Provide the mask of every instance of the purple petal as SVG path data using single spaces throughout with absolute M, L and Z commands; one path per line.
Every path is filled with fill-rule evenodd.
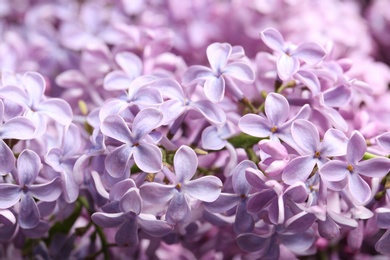
M 0 160 L 0 176 L 2 176 L 6 175 L 12 171 L 10 170 L 13 170 L 15 166 L 15 161 L 16 161 L 13 153 L 11 149 L 5 144 L 3 140 L 0 139 L 0 155 L 1 153 Z
M 364 138 L 358 131 L 354 131 L 352 134 L 347 147 L 347 152 L 346 157 L 348 162 L 354 164 L 361 160 L 366 152 L 367 146 L 366 142 Z
M 37 198 L 39 200 L 47 202 L 51 202 L 56 200 L 58 199 L 62 192 L 61 179 L 59 176 L 48 182 L 49 183 L 30 185 L 29 190 L 33 197 Z
M 182 182 L 190 180 L 194 175 L 197 169 L 198 165 L 198 159 L 196 153 L 190 147 L 183 145 L 177 150 L 177 151 L 174 157 L 174 165 L 175 173 L 177 177 L 177 183 Z
M 223 75 L 225 75 L 238 80 L 245 83 L 251 83 L 255 80 L 255 76 L 254 71 L 249 65 L 243 62 L 233 62 L 228 65 L 223 71 Z
M 200 112 L 207 120 L 215 124 L 223 124 L 226 120 L 226 115 L 223 109 L 219 106 L 207 100 L 201 100 L 203 101 L 198 101 L 191 103 L 190 102 L 190 106 L 194 108 Z
M 150 105 L 158 105 L 163 103 L 163 101 L 161 93 L 157 89 L 149 88 L 143 88 L 145 89 L 140 89 L 135 92 L 137 93 L 134 93 L 133 102 L 138 105 L 143 106 L 150 107 Z
M 110 115 L 106 117 L 101 125 L 100 129 L 103 134 L 112 138 L 128 144 L 132 144 L 131 132 L 130 131 L 126 123 L 123 118 L 118 115 Z
M 160 108 L 163 114 L 163 125 L 167 125 L 179 118 L 179 116 L 183 114 L 183 113 L 186 109 L 186 106 L 183 105 L 182 101 L 173 99 L 166 101 L 160 106 Z
M 79 127 L 74 124 L 70 124 L 63 139 L 63 153 L 65 156 L 70 155 L 72 156 L 80 151 L 80 149 L 79 145 L 74 145 L 76 144 L 80 144 L 82 143 L 81 139 L 81 135 Z
M 65 101 L 61 99 L 55 98 L 51 98 L 47 100 L 42 102 L 34 108 L 36 109 L 36 110 L 41 112 L 48 116 L 54 120 L 62 125 L 69 125 L 72 121 L 73 117 L 73 113 L 71 108 L 69 104 Z
M 317 94 L 321 89 L 321 86 L 318 77 L 313 73 L 309 71 L 305 70 L 301 70 L 297 71 L 293 76 L 293 78 L 300 81 L 302 83 L 308 88 L 310 89 L 310 90 L 313 94 Z
M 99 112 L 99 117 L 100 121 L 98 121 L 98 122 L 100 126 L 100 122 L 104 122 L 105 118 L 106 118 L 110 115 L 114 115 L 118 114 L 128 107 L 129 105 L 126 101 L 119 99 L 113 99 L 111 100 L 107 100 L 101 108 Z
M 322 155 L 329 157 L 334 156 L 341 156 L 345 155 L 347 151 L 347 147 L 348 139 L 345 135 L 344 133 L 339 130 L 330 128 L 332 129 L 327 130 L 324 136 L 323 141 L 321 145 L 320 151 Z
M 132 188 L 136 188 L 136 185 L 133 179 L 128 178 L 118 182 L 114 184 L 110 190 L 109 197 L 109 199 L 112 201 L 118 201 Z
M 342 85 L 329 89 L 324 92 L 323 91 L 324 104 L 330 107 L 342 107 L 350 103 L 352 97 L 352 93 L 351 89 L 343 85 Z
M 59 174 L 61 174 L 62 180 L 62 187 L 65 200 L 68 203 L 72 203 L 76 201 L 78 197 L 79 192 L 79 188 L 75 181 L 73 174 L 70 172 L 63 171 Z
M 321 174 L 321 178 L 327 181 L 331 182 L 340 181 L 344 179 L 349 173 L 349 171 L 347 168 L 348 165 L 344 162 L 336 160 L 333 160 L 326 163 L 319 169 L 319 173 Z
M 162 237 L 168 235 L 173 230 L 173 226 L 162 220 L 156 220 L 154 216 L 145 214 L 140 214 L 138 217 L 138 223 L 141 229 L 148 234 L 154 237 Z
M 78 70 L 68 70 L 59 74 L 55 79 L 55 83 L 60 86 L 64 88 L 84 88 L 88 84 L 86 78 L 82 72 Z
M 130 170 L 129 165 L 129 161 L 132 155 L 133 151 L 133 147 L 126 144 L 123 145 L 117 148 L 109 154 L 107 156 L 105 160 L 105 167 L 107 171 L 112 177 L 117 178 L 123 176 L 126 172 Z
M 376 223 L 379 228 L 384 229 L 389 229 L 390 227 L 390 209 L 382 207 L 375 209 L 376 215 Z
M 169 98 L 178 100 L 183 101 L 185 100 L 185 95 L 183 91 L 183 87 L 175 80 L 170 78 L 164 78 L 159 80 L 158 80 L 153 83 L 153 87 L 154 87 L 161 91 L 164 97 L 168 97 Z
M 299 61 L 298 59 L 292 56 L 290 56 L 286 54 L 282 54 L 279 58 L 277 62 L 277 68 L 278 76 L 279 76 L 281 80 L 287 80 L 291 78 L 298 70 L 300 66 Z
M 271 240 L 267 237 L 262 237 L 258 235 L 251 233 L 240 234 L 236 239 L 236 241 L 239 247 L 243 250 L 247 252 L 254 252 L 262 250 L 268 247 L 269 247 L 270 242 Z
M 249 213 L 257 214 L 259 212 L 271 203 L 275 199 L 277 199 L 277 195 L 274 190 L 270 189 L 257 193 L 250 197 L 250 198 L 247 204 L 247 208 Z
M 285 183 L 291 185 L 298 181 L 305 182 L 311 173 L 313 169 L 316 164 L 316 159 L 311 155 L 307 155 L 309 156 L 300 156 L 295 158 L 288 163 L 284 170 L 282 174 L 282 178 Z
M 296 49 L 290 54 L 293 56 L 306 62 L 307 64 L 312 65 L 316 64 L 324 58 L 326 54 L 324 49 L 317 44 L 315 43 L 310 43 L 306 42 L 299 45 L 297 49 Z
M 305 153 L 309 155 L 309 154 L 313 155 L 314 153 L 318 151 L 320 143 L 319 137 L 319 133 L 317 128 L 314 124 L 309 121 L 302 119 L 297 119 L 292 125 L 292 131 L 291 129 L 292 136 L 297 144 Z
M 26 118 L 22 117 L 16 117 L 9 120 L 3 124 L 0 128 L 1 129 L 0 134 L 1 139 L 17 139 L 21 140 L 32 139 L 36 128 L 35 127 L 34 123 L 30 120 Z
M 266 183 L 268 179 L 267 178 L 263 173 L 257 169 L 249 168 L 247 168 L 245 172 L 245 177 L 248 183 L 252 186 L 256 188 L 263 189 L 268 189 L 269 187 Z
M 18 203 L 21 197 L 22 193 L 22 191 L 20 187 L 16 185 L 12 184 L 4 183 L 0 183 L 0 209 L 6 209 L 11 207 L 17 203 Z
M 0 221 L 2 224 L 2 226 L 14 225 L 16 223 L 16 219 L 14 214 L 9 210 L 5 209 L 0 209 Z
M 224 193 L 221 193 L 219 197 L 214 201 L 209 203 L 204 203 L 206 209 L 209 211 L 213 213 L 220 213 L 225 212 L 229 210 L 238 204 L 241 199 L 240 195 Z
M 303 182 L 296 182 L 287 188 L 284 193 L 283 197 L 296 203 L 302 203 L 306 201 L 308 196 L 308 192 L 306 186 Z
M 215 201 L 219 196 L 221 192 L 222 187 L 222 183 L 220 179 L 214 176 L 205 176 L 191 181 L 185 182 L 182 187 L 183 191 L 192 197 L 202 201 L 209 202 Z
M 133 247 L 137 246 L 139 242 L 138 233 L 138 224 L 135 218 L 126 221 L 121 225 L 117 232 L 115 236 L 115 241 L 118 245 L 119 246 L 124 246 Z
M 386 132 L 382 134 L 377 137 L 377 142 L 378 140 L 379 145 L 386 149 L 388 151 L 390 151 L 390 132 Z
M 241 131 L 252 136 L 259 137 L 268 137 L 271 133 L 271 128 L 274 126 L 271 126 L 268 120 L 258 115 L 252 114 L 245 114 L 240 120 L 238 125 Z
M 210 69 L 204 66 L 196 65 L 189 67 L 185 72 L 182 77 L 182 84 L 184 85 L 188 85 L 192 83 L 193 82 L 197 82 L 205 80 L 211 77 L 214 77 L 214 72 Z
M 18 158 L 17 162 L 18 174 L 18 181 L 20 186 L 30 185 L 34 182 L 37 177 L 41 167 L 42 166 L 41 161 L 39 157 L 34 151 L 26 149 L 22 152 Z
M 141 110 L 135 117 L 133 122 L 132 129 L 134 136 L 135 141 L 139 141 L 143 138 L 154 129 L 158 127 L 162 121 L 163 117 L 163 115 L 161 111 L 155 108 L 148 108 Z
M 386 158 L 374 158 L 364 161 L 362 161 L 355 165 L 355 168 L 356 172 L 362 175 L 370 177 L 377 177 L 381 178 L 385 176 L 390 170 L 390 160 Z
M 225 66 L 230 56 L 232 51 L 232 47 L 230 44 L 226 43 L 214 43 L 210 45 L 209 45 L 206 50 L 208 60 L 213 71 L 216 72 L 221 71 Z
M 215 103 L 221 102 L 224 96 L 225 90 L 225 81 L 223 77 L 218 77 L 212 76 L 214 77 L 210 77 L 205 81 L 204 86 L 204 92 L 207 98 L 211 101 Z
M 272 49 L 281 53 L 284 52 L 284 40 L 281 34 L 276 30 L 272 28 L 268 28 L 260 33 L 261 38 L 264 43 L 269 47 Z
M 173 224 L 180 223 L 185 223 L 190 220 L 191 213 L 190 206 L 189 206 L 184 194 L 180 192 L 176 191 L 170 203 L 169 204 L 168 209 L 166 214 L 166 218 L 168 222 Z
M 384 254 L 390 254 L 390 246 L 389 248 L 390 240 L 390 229 L 388 229 L 382 236 L 379 240 L 375 245 L 375 248 L 379 253 Z
M 341 213 L 337 213 L 333 211 L 328 209 L 327 213 L 330 218 L 342 228 L 349 230 L 356 228 L 358 226 L 358 222 L 354 219 L 346 215 Z
M 256 164 L 253 162 L 248 160 L 244 160 L 233 169 L 232 174 L 232 178 L 233 188 L 236 193 L 236 194 L 243 195 L 248 195 L 250 188 L 251 190 L 251 186 L 248 182 L 246 176 L 246 171 L 249 167 L 256 170 L 257 168 Z
M 302 233 L 309 229 L 312 225 L 316 219 L 316 217 L 314 214 L 303 211 L 295 215 L 290 218 L 285 222 L 286 228 L 289 232 L 292 232 L 297 234 Z
M 129 88 L 132 81 L 129 77 L 125 72 L 116 70 L 116 71 L 109 72 L 104 78 L 104 84 L 103 82 L 104 89 L 108 90 L 109 91 L 122 90 L 126 90 Z
M 371 190 L 368 184 L 356 173 L 351 173 L 350 176 L 348 184 L 349 184 L 349 189 L 352 195 L 357 201 L 360 205 L 364 204 L 366 202 L 370 199 L 371 195 Z
M 238 205 L 236 213 L 236 216 L 233 228 L 234 228 L 235 233 L 239 234 L 243 233 L 252 232 L 254 228 L 254 220 L 251 214 L 249 214 L 246 208 L 246 202 L 247 201 L 243 200 Z
M 290 108 L 287 99 L 283 96 L 279 94 L 275 93 L 271 93 L 267 95 L 265 102 L 265 113 L 267 117 L 272 125 L 273 126 L 279 126 L 283 124 L 287 119 L 289 115 Z
M 23 83 L 27 91 L 29 98 L 30 96 L 31 103 L 29 104 L 36 104 L 40 102 L 43 97 L 46 85 L 45 80 L 42 75 L 36 72 L 26 72 L 23 76 Z
M 109 199 L 109 194 L 105 188 L 100 177 L 99 173 L 95 172 L 97 171 L 92 171 L 91 174 L 91 176 L 93 180 L 93 182 L 92 182 L 94 185 L 98 194 L 104 198 Z
M 116 63 L 120 66 L 122 70 L 126 72 L 127 75 L 131 80 L 135 78 L 141 74 L 142 70 L 142 62 L 140 58 L 136 55 L 134 53 L 128 52 L 121 52 L 115 55 L 115 59 Z
M 39 222 L 41 217 L 40 214 L 39 210 L 32 196 L 27 193 L 28 194 L 24 194 L 21 198 L 20 208 L 18 218 L 20 227 L 25 229 L 29 229 L 33 228 L 38 225 Z
M 172 185 L 166 185 L 158 183 L 152 182 L 150 183 L 144 183 L 140 188 L 140 194 L 143 199 L 148 202 L 154 204 L 162 204 L 167 202 L 173 198 L 174 194 L 174 186 Z
M 11 85 L 9 86 L 5 86 L 1 87 L 0 96 L 1 97 L 5 100 L 9 100 L 14 102 L 24 107 L 28 107 L 32 104 L 29 103 L 29 99 L 27 94 L 24 90 L 19 87 L 18 87 Z
M 108 228 L 115 227 L 119 225 L 125 221 L 125 218 L 124 213 L 110 213 L 96 212 L 92 214 L 91 218 L 94 223 L 101 227 Z
M 216 150 L 220 150 L 226 146 L 227 141 L 219 136 L 218 128 L 215 126 L 210 126 L 206 128 L 205 128 L 202 133 L 202 145 L 203 149 Z
M 120 210 L 127 213 L 129 212 L 133 212 L 138 215 L 141 212 L 142 202 L 137 188 L 131 188 L 130 190 L 126 192 L 122 198 L 120 200 L 119 204 Z
M 161 170 L 162 170 L 162 153 L 160 149 L 156 145 L 147 143 L 140 143 L 139 145 L 133 148 L 133 154 L 134 160 L 137 166 L 143 171 L 149 173 L 155 173 Z
M 318 231 L 321 237 L 323 237 L 329 240 L 333 239 L 334 238 L 339 237 L 340 233 L 339 228 L 337 225 L 327 213 L 326 218 L 326 220 L 324 221 L 318 221 Z
M 303 253 L 311 247 L 311 246 L 315 241 L 315 237 L 313 232 L 307 232 L 295 234 L 284 234 L 280 236 L 279 237 L 280 240 L 282 244 L 291 250 L 296 253 Z

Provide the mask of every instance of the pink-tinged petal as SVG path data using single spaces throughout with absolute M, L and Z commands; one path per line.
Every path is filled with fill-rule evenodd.
M 221 193 L 219 197 L 214 201 L 209 203 L 204 203 L 206 209 L 209 211 L 213 213 L 220 213 L 225 212 L 231 209 L 238 204 L 241 199 L 240 195 L 224 193 Z
M 227 65 L 223 71 L 223 75 L 233 78 L 245 83 L 252 83 L 255 79 L 255 74 L 253 68 L 252 68 L 247 64 L 243 62 L 232 62 L 234 63 L 230 63 L 228 66 Z
M 298 181 L 305 182 L 311 173 L 313 169 L 316 164 L 316 159 L 311 155 L 307 155 L 309 156 L 300 156 L 295 158 L 288 163 L 282 174 L 282 178 L 285 183 L 291 185 Z
M 298 70 L 300 66 L 299 60 L 296 58 L 292 56 L 290 56 L 286 54 L 282 54 L 279 58 L 277 62 L 277 69 L 278 75 L 282 81 L 287 80 L 291 78 Z
M 321 86 L 318 77 L 313 73 L 309 71 L 305 70 L 300 70 L 298 71 L 293 76 L 293 78 L 300 81 L 302 83 L 308 88 L 309 88 L 312 93 L 312 94 L 316 94 L 320 92 L 321 88 Z
M 191 84 L 194 82 L 200 82 L 205 80 L 211 77 L 214 77 L 214 73 L 211 69 L 204 66 L 196 65 L 189 67 L 185 72 L 182 77 L 182 84 L 186 86 L 187 85 Z
M 259 212 L 271 203 L 273 202 L 273 200 L 277 199 L 277 195 L 274 190 L 270 189 L 257 193 L 250 197 L 247 204 L 247 208 L 249 213 L 257 214 Z
M 55 98 L 51 98 L 47 100 L 40 103 L 39 105 L 35 106 L 36 111 L 43 113 L 62 125 L 68 125 L 72 122 L 73 118 L 73 113 L 71 108 L 69 104 L 65 101 L 61 99 Z
M 219 196 L 221 192 L 222 186 L 222 181 L 218 178 L 214 176 L 206 176 L 187 182 L 185 182 L 182 186 L 182 190 L 190 196 L 202 201 L 209 202 L 215 201 Z
M 209 45 L 206 50 L 208 60 L 213 71 L 217 72 L 221 71 L 225 67 L 230 56 L 232 51 L 232 47 L 230 44 L 226 43 L 214 43 L 210 45 Z
M 9 86 L 4 86 L 0 88 L 0 97 L 4 99 L 5 100 L 9 100 L 18 104 L 24 107 L 28 107 L 31 105 L 27 94 L 24 90 L 19 87 L 11 85 Z
M 337 107 L 342 107 L 351 102 L 352 94 L 352 93 L 351 89 L 343 85 L 342 85 L 326 90 L 323 94 L 324 102 L 327 106 L 336 108 Z
M 382 207 L 375 209 L 376 215 L 376 223 L 378 227 L 382 229 L 386 229 L 390 228 L 390 209 Z
M 24 149 L 18 158 L 17 162 L 18 174 L 18 182 L 20 186 L 30 185 L 34 182 L 37 177 L 42 165 L 41 161 L 39 157 L 33 150 Z
M 136 141 L 140 141 L 143 138 L 154 129 L 156 128 L 162 123 L 163 115 L 161 111 L 155 108 L 147 108 L 142 110 L 135 116 L 132 127 L 133 134 Z
M 109 154 L 107 156 L 105 160 L 105 167 L 107 171 L 112 177 L 117 178 L 118 178 L 122 176 L 127 173 L 126 172 L 130 173 L 129 161 L 132 155 L 133 151 L 133 147 L 130 146 L 126 144 L 123 145 L 117 148 Z
M 219 106 L 207 100 L 200 100 L 202 101 L 198 101 L 191 103 L 190 102 L 190 107 L 194 108 L 202 114 L 206 119 L 214 124 L 223 124 L 226 120 L 226 115 L 223 109 Z
M 347 147 L 348 139 L 344 133 L 339 130 L 330 128 L 332 129 L 327 130 L 325 134 L 324 135 L 323 141 L 321 145 L 320 151 L 322 155 L 329 157 L 334 156 L 341 156 L 345 155 L 347 151 Z
M 129 88 L 132 81 L 129 77 L 125 72 L 116 70 L 116 71 L 109 72 L 104 78 L 104 82 L 103 83 L 104 89 L 109 91 L 122 90 L 126 90 Z
M 246 114 L 239 120 L 239 124 L 238 125 L 241 131 L 252 136 L 259 137 L 268 137 L 271 133 L 271 128 L 274 126 L 271 126 L 268 120 L 263 117 L 260 116 L 255 114 Z
M 344 179 L 350 171 L 347 168 L 347 163 L 340 161 L 336 160 L 332 160 L 324 164 L 319 170 L 322 179 L 323 179 L 330 182 L 340 181 Z
M 270 48 L 281 53 L 284 52 L 284 44 L 285 44 L 284 40 L 282 36 L 277 30 L 272 28 L 268 28 L 260 33 L 261 38 L 264 43 Z
M 390 229 L 388 229 L 382 236 L 379 240 L 375 245 L 375 249 L 380 253 L 384 255 L 386 254 L 390 254 L 390 246 L 389 248 L 390 240 Z
M 390 151 L 390 132 L 386 132 L 382 134 L 377 137 L 378 144 L 388 151 Z
M 292 136 L 297 144 L 305 153 L 309 155 L 309 154 L 314 155 L 314 153 L 318 151 L 320 144 L 319 136 L 319 132 L 317 128 L 314 124 L 307 120 L 301 119 L 297 119 L 292 125 L 292 131 L 291 129 Z
M 3 140 L 0 139 L 0 176 L 2 176 L 6 175 L 12 171 L 10 170 L 13 170 L 15 166 L 15 157 L 11 149 L 5 144 Z
M 141 211 L 142 205 L 141 197 L 140 196 L 137 188 L 130 188 L 132 189 L 128 190 L 120 200 L 119 205 L 120 210 L 123 212 L 133 212 L 138 215 Z
M 35 201 L 34 200 L 31 195 L 27 194 L 25 194 L 21 197 L 20 210 L 19 208 L 18 221 L 19 226 L 24 229 L 29 229 L 33 228 L 38 225 L 39 222 L 41 217 L 40 213 Z
M 0 209 L 6 209 L 11 207 L 16 204 L 20 200 L 22 193 L 22 191 L 20 187 L 16 185 L 12 184 L 4 183 L 0 183 Z
M 187 146 L 183 145 L 177 150 L 177 151 L 174 157 L 174 165 L 175 173 L 177 177 L 177 183 L 181 182 L 188 181 L 193 177 L 197 169 L 198 165 L 198 159 L 196 154 L 194 150 Z
M 105 135 L 112 138 L 120 141 L 127 144 L 132 144 L 131 132 L 130 131 L 126 123 L 123 118 L 118 115 L 108 115 L 104 120 L 100 127 L 101 132 Z
M 29 193 L 30 191 L 31 195 L 41 201 L 50 202 L 57 200 L 62 193 L 61 178 L 57 177 L 47 183 L 31 185 L 29 188 Z
M 356 200 L 359 205 L 361 205 L 365 203 L 370 199 L 371 195 L 371 190 L 369 185 L 356 173 L 352 173 L 349 178 L 349 182 L 348 183 L 349 189 L 352 195 Z
M 250 168 L 257 170 L 257 165 L 253 162 L 248 160 L 244 160 L 235 167 L 232 172 L 232 178 L 233 188 L 237 195 L 238 194 L 246 195 L 248 194 L 250 189 L 251 189 L 251 185 L 248 182 L 246 176 L 246 171 L 249 167 Z
M 39 103 L 43 97 L 46 85 L 45 79 L 44 79 L 42 75 L 36 72 L 26 72 L 23 76 L 22 80 L 27 92 L 27 93 L 30 98 L 31 105 Z
M 154 237 L 162 237 L 168 235 L 173 230 L 173 226 L 168 223 L 165 221 L 156 219 L 155 216 L 147 214 L 140 214 L 137 220 L 140 227 L 143 231 L 150 235 Z
M 289 115 L 290 108 L 287 99 L 283 96 L 279 94 L 275 93 L 271 93 L 267 95 L 265 102 L 265 113 L 267 117 L 272 125 L 273 126 L 279 126 L 284 123 L 287 119 Z
M 206 128 L 205 128 L 202 133 L 202 145 L 203 149 L 212 150 L 220 150 L 226 146 L 227 141 L 219 136 L 218 128 L 215 126 L 210 126 Z
M 239 235 L 236 239 L 236 241 L 239 247 L 243 250 L 247 252 L 254 252 L 266 249 L 270 246 L 271 239 L 268 238 L 270 237 L 262 237 L 253 233 L 247 233 Z
M 56 84 L 64 88 L 69 88 L 67 89 L 74 88 L 84 88 L 88 84 L 86 78 L 82 72 L 78 70 L 68 70 L 59 74 L 55 79 Z
M 148 202 L 154 204 L 162 204 L 167 202 L 173 198 L 174 194 L 174 188 L 176 188 L 172 185 L 166 185 L 158 183 L 152 182 L 150 183 L 144 183 L 140 188 L 140 194 L 143 199 Z
M 322 47 L 315 43 L 310 43 L 306 42 L 299 45 L 291 54 L 293 56 L 304 61 L 305 62 L 310 65 L 314 65 L 320 61 L 325 57 L 326 53 L 324 49 Z
M 135 217 L 124 222 L 120 227 L 115 235 L 115 242 L 120 246 L 136 247 L 139 243 L 138 232 L 138 224 Z
M 282 244 L 292 251 L 296 253 L 302 253 L 309 249 L 313 244 L 315 241 L 315 237 L 314 233 L 310 230 L 308 231 L 303 233 L 293 234 L 284 234 L 278 237 L 280 238 L 281 244 Z
M 354 131 L 348 143 L 346 157 L 348 162 L 354 164 L 361 160 L 366 152 L 367 146 L 366 142 L 362 134 L 357 131 Z
M 91 218 L 94 223 L 101 227 L 108 228 L 115 227 L 119 225 L 125 221 L 125 218 L 124 213 L 110 213 L 96 212 L 92 214 Z
M 204 92 L 207 98 L 211 101 L 215 103 L 221 102 L 224 96 L 225 90 L 225 81 L 223 77 L 216 77 L 212 76 L 214 77 L 210 77 L 205 81 L 204 86 Z
M 1 126 L 0 127 L 0 138 L 3 139 L 16 139 L 23 140 L 32 139 L 34 135 L 34 133 L 36 129 L 34 123 L 30 120 L 26 118 L 22 117 L 16 117 L 11 119 L 6 122 Z
M 184 193 L 176 191 L 175 190 L 175 194 L 169 204 L 166 215 L 166 218 L 168 222 L 173 224 L 180 223 L 186 223 L 191 220 L 190 215 L 191 217 L 191 210 L 186 198 L 185 197 Z
M 126 72 L 127 76 L 132 80 L 138 76 L 142 73 L 142 62 L 140 58 L 136 55 L 134 53 L 128 52 L 121 52 L 115 55 L 115 59 L 116 63 L 120 66 L 122 70 Z
M 133 148 L 133 154 L 134 160 L 137 166 L 143 171 L 149 173 L 155 173 L 162 170 L 162 153 L 160 149 L 155 145 L 147 143 L 142 143 Z
M 387 158 L 374 158 L 364 161 L 362 161 L 355 165 L 355 171 L 360 174 L 365 176 L 372 177 L 376 177 L 381 178 L 385 176 L 390 170 L 390 160 Z

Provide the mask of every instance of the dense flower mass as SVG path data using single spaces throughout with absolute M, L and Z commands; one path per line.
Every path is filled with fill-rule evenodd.
M 376 256 L 390 256 L 390 50 L 390 2 L 386 0 L 280 0 L 268 1 L 246 0 L 85 0 L 2 0 L 0 7 L 0 259 L 68 259 L 367 259 Z

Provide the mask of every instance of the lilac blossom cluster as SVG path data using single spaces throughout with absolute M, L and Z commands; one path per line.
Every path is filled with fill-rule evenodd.
M 390 91 L 390 29 L 389 2 L 385 0 L 360 1 L 280 0 L 271 1 L 151 0 L 83 0 L 5 0 L 0 2 L 0 258 L 73 259 L 279 259 L 349 258 L 366 259 L 375 255 L 390 256 Z

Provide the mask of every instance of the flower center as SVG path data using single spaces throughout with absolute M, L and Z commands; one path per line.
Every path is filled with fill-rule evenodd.
M 348 171 L 352 173 L 354 169 L 354 168 L 350 163 L 347 167 L 347 169 L 350 170 Z
M 321 154 L 319 151 L 316 151 L 314 155 L 315 158 L 320 158 Z
M 176 187 L 175 188 L 180 191 L 182 186 L 181 183 L 177 183 Z
M 274 126 L 269 130 L 273 133 L 275 133 L 277 130 L 278 129 L 277 126 Z

